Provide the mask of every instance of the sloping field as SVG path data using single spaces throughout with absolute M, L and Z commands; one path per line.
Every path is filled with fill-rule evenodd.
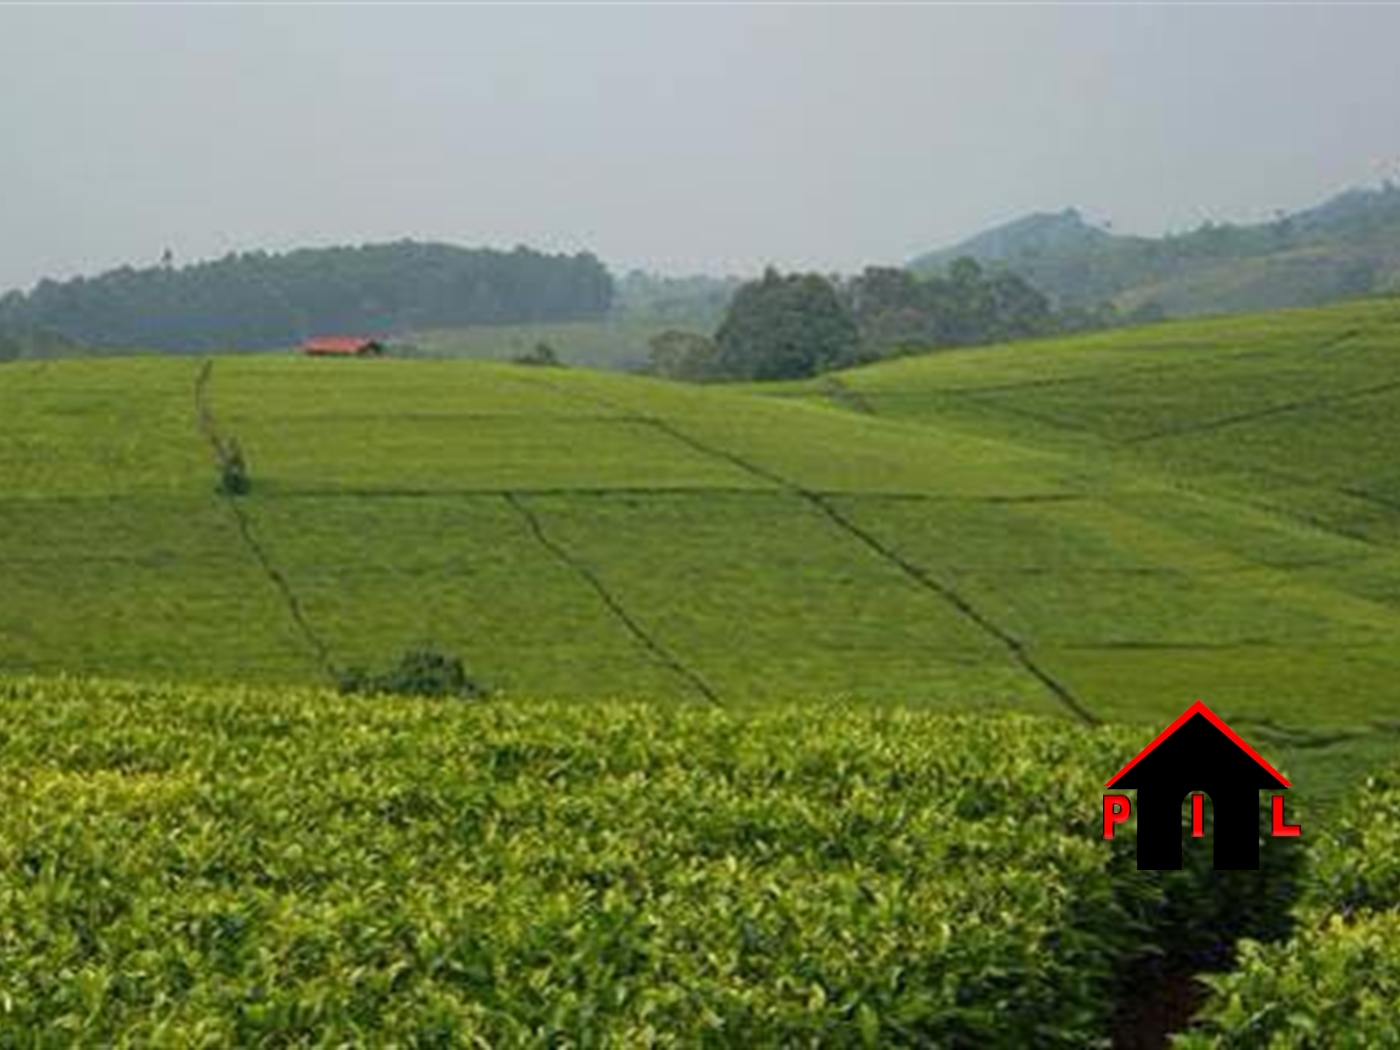
M 642 696 L 705 704 L 839 697 L 960 709 L 1010 708 L 1087 720 L 1163 722 L 1199 698 L 1302 768 L 1341 773 L 1394 750 L 1391 722 L 1400 719 L 1400 505 L 1400 431 L 1400 304 L 1372 305 L 1173 325 L 1079 339 L 911 358 L 778 391 L 693 388 L 622 376 L 466 362 L 218 358 L 201 386 L 199 361 L 131 359 L 0 368 L 1 671 L 323 683 L 345 666 L 381 667 L 418 642 L 457 652 L 497 692 L 573 699 Z M 252 467 L 253 494 L 234 501 L 215 495 L 213 454 L 197 423 L 197 386 L 220 434 L 238 438 Z
M 877 365 L 783 391 L 869 418 L 908 421 L 942 433 L 1006 440 L 1068 456 L 1089 476 L 1135 479 L 1133 485 L 1105 484 L 1076 499 L 1022 507 L 995 520 L 938 523 L 918 510 L 901 522 L 885 517 L 894 548 L 923 563 L 942 561 L 960 589 L 1035 642 L 1045 662 L 1096 712 L 1113 718 L 1178 708 L 1182 697 L 1197 696 L 1301 749 L 1303 761 L 1333 762 L 1387 751 L 1400 685 L 1395 629 L 1400 589 L 1400 301 L 1376 301 L 1326 309 L 1173 324 L 1083 338 L 931 355 Z

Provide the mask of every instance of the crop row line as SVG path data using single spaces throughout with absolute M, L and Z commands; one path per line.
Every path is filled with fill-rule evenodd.
M 698 672 L 688 666 L 675 654 L 649 633 L 610 590 L 590 567 L 547 533 L 540 519 L 517 494 L 508 492 L 502 497 L 521 517 L 536 540 L 562 564 L 572 570 L 595 592 L 602 603 L 638 642 L 661 663 L 692 686 L 703 698 L 713 704 L 721 704 L 717 693 Z
M 1192 481 L 1176 472 L 1165 472 L 1159 475 L 1169 487 L 1208 496 L 1263 511 L 1307 526 L 1316 530 L 1373 548 L 1391 549 L 1388 545 L 1379 543 L 1371 537 L 1336 522 L 1328 521 L 1300 509 L 1263 499 L 1223 491 L 1202 481 Z M 1133 439 L 1115 439 L 1080 423 L 1006 404 L 978 398 L 975 391 L 959 391 L 948 393 L 996 413 L 1019 417 L 1093 440 L 1113 452 L 1125 448 Z M 1197 453 L 1198 464 L 1276 480 L 1287 484 L 1320 488 L 1314 480 L 1274 468 L 1253 464 L 1245 468 L 1213 456 Z M 1359 489 L 1337 488 L 1332 491 L 1385 506 L 1386 501 Z M 1361 332 L 1352 332 L 1326 345 L 1331 347 L 1355 337 Z
M 827 497 L 733 453 L 707 444 L 678 429 L 667 420 L 656 418 L 652 422 L 661 431 L 699 451 L 728 461 L 753 474 L 770 480 L 801 496 L 824 515 L 831 523 L 891 565 L 928 592 L 937 596 L 1002 645 L 1017 664 L 1046 688 L 1078 719 L 1087 724 L 1096 724 L 1098 720 L 1068 688 L 1038 663 L 1021 640 L 985 614 L 956 589 L 907 559 L 840 512 Z
M 1301 398 L 1246 412 L 1220 417 L 1200 423 L 1166 428 L 1122 439 L 1122 444 L 1131 445 L 1172 437 L 1185 436 L 1216 430 L 1322 406 L 1337 404 L 1390 392 L 1400 388 L 1400 379 L 1351 390 L 1321 395 L 1310 398 Z
M 278 499 L 388 498 L 397 499 L 430 498 L 498 498 L 511 493 L 539 497 L 577 496 L 587 498 L 632 497 L 703 497 L 707 496 L 789 498 L 792 494 L 789 488 L 772 485 L 702 485 L 656 486 L 658 485 L 459 487 L 321 487 L 279 488 Z M 879 501 L 952 504 L 1001 505 L 1068 503 L 1102 498 L 1105 493 L 1040 493 L 993 495 L 969 495 L 852 489 L 848 490 L 812 490 L 819 494 L 832 497 Z M 87 500 L 92 496 L 47 496 L 41 498 L 46 502 Z M 0 505 L 9 502 L 33 502 L 34 498 L 0 496 Z
M 1061 386 L 1073 386 L 1095 381 L 1101 378 L 1102 372 L 1095 370 L 1077 374 L 1001 383 L 993 383 L 946 389 L 947 393 L 961 393 L 998 392 Z M 1113 377 L 1155 375 L 1192 371 L 1203 362 L 1198 359 L 1183 362 L 1177 361 L 1155 363 L 1114 369 Z M 1300 348 L 1268 346 L 1253 350 L 1235 352 L 1206 360 L 1227 363 L 1273 357 L 1287 358 L 1298 353 Z M 1316 347 L 1305 348 L 1311 352 L 1331 352 L 1365 335 L 1368 330 L 1361 328 L 1349 328 Z
M 1038 663 L 1021 640 L 995 622 L 955 589 L 902 556 L 845 516 L 824 496 L 731 452 L 707 444 L 676 428 L 667 420 L 653 417 L 653 425 L 662 432 L 700 452 L 728 461 L 755 475 L 769 480 L 800 496 L 821 513 L 836 527 L 896 568 L 924 590 L 938 597 L 1004 647 L 1015 663 L 1049 690 L 1077 719 L 1088 724 L 1097 724 L 1098 720 L 1068 688 Z
M 244 545 L 251 554 L 268 580 L 273 584 L 299 633 L 312 650 L 320 667 L 329 676 L 334 678 L 336 674 L 328 648 L 311 623 L 285 575 L 276 565 L 256 535 L 249 515 L 239 502 L 239 496 L 224 492 L 222 501 L 230 510 Z M 213 360 L 205 359 L 196 377 L 194 396 L 196 417 L 199 428 L 211 445 L 217 460 L 222 461 L 227 445 L 220 432 L 210 403 L 209 388 L 213 367 Z
M 1098 720 L 1068 688 L 1039 663 L 1020 639 L 985 614 L 957 590 L 899 554 L 845 516 L 823 495 L 733 452 L 706 443 L 681 430 L 665 418 L 653 415 L 646 418 L 658 431 L 708 457 L 728 462 L 749 474 L 800 496 L 827 518 L 833 525 L 899 571 L 922 589 L 938 598 L 1001 645 L 1016 664 L 1048 690 L 1079 720 L 1087 724 L 1097 724 Z M 584 394 L 588 400 L 615 409 L 620 407 L 597 394 Z M 557 392 L 561 388 L 542 380 Z

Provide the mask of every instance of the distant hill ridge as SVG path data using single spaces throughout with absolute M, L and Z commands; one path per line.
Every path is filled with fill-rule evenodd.
M 1077 209 L 1034 213 L 978 234 L 958 244 L 916 257 L 909 265 L 921 273 L 939 270 L 961 255 L 1013 270 L 1064 304 L 1086 307 L 1109 301 L 1126 310 L 1154 304 L 1173 315 L 1242 312 L 1271 308 L 1312 305 L 1400 288 L 1400 186 L 1387 182 L 1376 188 L 1352 188 L 1314 207 L 1256 224 L 1206 224 L 1192 231 L 1158 238 L 1118 234 L 1085 221 Z

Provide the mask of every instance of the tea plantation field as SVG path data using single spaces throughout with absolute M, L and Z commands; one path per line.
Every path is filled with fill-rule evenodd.
M 1394 771 L 1347 803 L 1340 797 L 1400 755 L 1400 304 L 1378 302 L 929 355 L 782 386 L 704 389 L 611 374 L 450 360 L 315 361 L 281 356 L 76 360 L 0 368 L 0 1045 L 791 1045 L 1088 1046 L 1163 1030 L 1151 967 L 1182 973 L 1222 964 L 1229 943 L 1246 936 L 1236 968 L 1214 976 L 1187 1046 L 1395 1045 L 1398 800 Z M 1289 775 L 1305 839 L 1269 842 L 1263 872 L 1211 873 L 1208 830 L 1179 873 L 1136 873 L 1131 823 L 1105 843 L 1098 819 L 1103 780 L 1195 699 L 1204 700 Z M 339 696 L 328 689 L 347 668 L 381 669 L 420 644 L 460 655 L 493 695 L 477 702 Z M 247 496 L 220 496 L 213 438 L 243 448 L 253 482 Z
M 277 356 L 216 358 L 200 390 L 218 431 L 244 448 L 254 488 L 238 500 L 215 495 L 216 469 L 195 401 L 202 362 L 141 357 L 0 366 L 0 674 L 77 673 L 132 680 L 329 684 L 344 667 L 381 668 L 418 643 L 457 653 L 496 694 L 583 701 L 635 698 L 734 708 L 765 702 L 842 699 L 952 711 L 1004 711 L 1159 726 L 1200 698 L 1297 775 L 1299 790 L 1328 795 L 1396 752 L 1400 677 L 1400 414 L 1400 304 L 1378 303 L 1207 321 L 907 359 L 784 388 L 690 388 L 637 377 L 462 361 L 316 361 Z
M 1099 782 L 1139 746 L 1138 734 L 1051 720 L 806 703 L 738 713 L 703 704 L 466 702 L 354 697 L 297 689 L 115 687 L 69 679 L 0 683 L 0 1044 L 8 1046 L 1094 1046 L 1140 989 L 1121 980 L 1147 957 L 1195 961 L 1221 937 L 1283 935 L 1296 890 L 1298 850 L 1269 849 L 1263 871 L 1211 873 L 1209 849 L 1193 849 L 1185 872 L 1135 872 L 1131 828 L 1110 843 L 1099 837 Z

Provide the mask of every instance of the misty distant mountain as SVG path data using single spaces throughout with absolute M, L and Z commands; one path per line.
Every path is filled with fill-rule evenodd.
M 1375 189 L 1351 189 L 1315 207 L 1253 225 L 1207 224 L 1190 232 L 1155 238 L 1118 234 L 1085 221 L 1077 210 L 1032 214 L 981 233 L 961 243 L 920 256 L 909 264 L 920 273 L 940 270 L 958 256 L 970 256 L 987 265 L 1015 271 L 1065 306 L 1091 306 L 1110 301 L 1124 311 L 1158 307 L 1172 315 L 1235 312 L 1317 304 L 1366 294 L 1400 290 L 1400 187 L 1389 183 Z

